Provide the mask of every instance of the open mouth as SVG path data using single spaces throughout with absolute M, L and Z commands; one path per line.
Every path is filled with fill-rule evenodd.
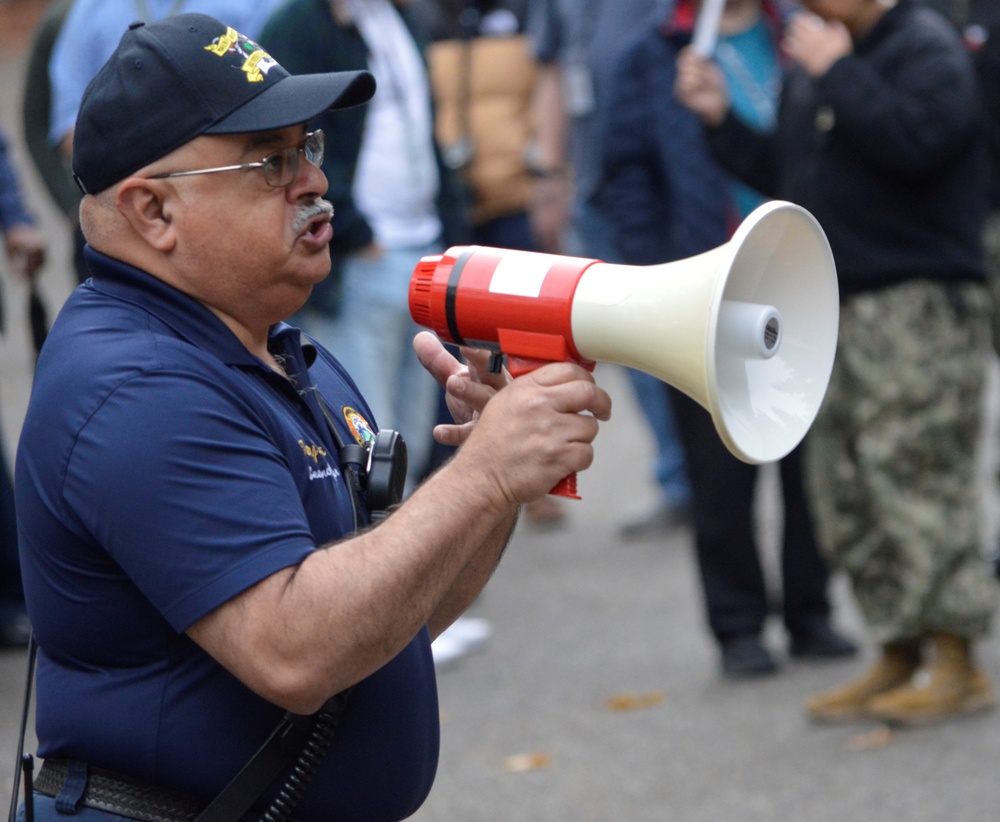
M 331 220 L 330 215 L 324 213 L 317 215 L 308 221 L 302 233 L 306 235 L 314 237 L 324 232 L 330 226 Z
M 314 236 L 325 233 L 326 227 L 330 225 L 333 214 L 333 206 L 327 201 L 320 199 L 307 205 L 301 206 L 296 216 L 295 223 L 296 234 Z

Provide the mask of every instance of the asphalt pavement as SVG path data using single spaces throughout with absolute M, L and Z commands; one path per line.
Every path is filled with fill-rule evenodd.
M 717 655 L 705 629 L 690 532 L 683 528 L 642 541 L 622 541 L 619 526 L 652 504 L 651 441 L 621 369 L 601 365 L 596 374 L 615 399 L 614 419 L 602 426 L 593 467 L 578 478 L 583 500 L 566 503 L 568 518 L 562 527 L 538 530 L 522 522 L 494 578 L 470 613 L 489 620 L 494 634 L 481 649 L 440 674 L 442 745 L 438 779 L 429 799 L 413 818 L 418 822 L 798 822 L 988 822 L 1000 820 L 1000 712 L 918 730 L 895 733 L 872 724 L 819 729 L 806 722 L 801 707 L 804 696 L 856 676 L 874 657 L 845 580 L 835 578 L 836 621 L 863 644 L 860 656 L 848 661 L 809 664 L 787 660 L 785 636 L 776 620 L 766 638 L 782 663 L 780 673 L 764 679 L 732 683 L 719 678 Z M 53 313 L 73 287 L 68 229 L 42 191 L 18 136 L 24 49 L 42 1 L 0 0 L 0 124 L 14 139 L 30 200 L 54 244 L 41 289 Z M 0 345 L 0 404 L 8 456 L 12 455 L 30 387 L 32 364 L 24 285 L 12 281 L 0 260 L 0 280 L 8 323 Z M 0 651 L 0 809 L 9 804 L 25 669 L 22 652 Z M 1000 508 L 996 485 L 999 389 L 994 367 L 982 453 L 984 545 L 997 531 Z M 758 496 L 759 533 L 769 578 L 775 579 L 779 505 L 773 468 L 764 468 Z M 980 661 L 1000 684 L 1000 641 L 995 634 L 979 647 Z M 27 750 L 35 749 L 30 723 Z

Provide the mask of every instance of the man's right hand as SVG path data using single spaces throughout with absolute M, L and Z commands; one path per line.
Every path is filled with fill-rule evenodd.
M 462 447 L 457 457 L 466 472 L 486 475 L 492 490 L 500 490 L 503 504 L 524 504 L 545 495 L 563 476 L 588 468 L 593 458 L 592 442 L 598 433 L 598 421 L 610 419 L 611 400 L 607 392 L 597 386 L 590 371 L 571 363 L 550 363 L 513 381 L 507 373 L 493 374 L 487 370 L 489 352 L 463 348 L 469 366 L 459 364 L 432 333 L 424 331 L 417 335 L 413 345 L 422 364 L 447 390 L 449 406 L 455 416 L 455 424 L 435 427 L 435 438 L 443 444 Z
M 599 422 L 610 419 L 612 401 L 607 392 L 597 386 L 591 372 L 573 363 L 550 363 L 514 380 L 489 399 L 454 461 L 466 473 L 485 477 L 494 491 L 503 495 L 496 501 L 507 504 L 523 504 L 545 496 L 564 476 L 587 469 L 593 461 L 593 442 L 599 430 Z

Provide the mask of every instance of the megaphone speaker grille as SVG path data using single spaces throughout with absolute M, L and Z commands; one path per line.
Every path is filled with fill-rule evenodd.
M 764 331 L 764 340 L 765 348 L 769 351 L 775 351 L 777 346 L 780 335 L 780 325 L 777 319 L 772 317 L 767 320 Z

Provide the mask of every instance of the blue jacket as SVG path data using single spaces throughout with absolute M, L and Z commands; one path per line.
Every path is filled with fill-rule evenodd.
M 732 225 L 728 177 L 711 157 L 699 120 L 673 97 L 677 52 L 690 41 L 690 32 L 664 26 L 652 29 L 623 53 L 611 89 L 611 115 L 601 130 L 600 151 L 604 180 L 593 200 L 614 226 L 616 244 L 625 264 L 650 265 L 691 256 L 713 248 L 727 241 Z

